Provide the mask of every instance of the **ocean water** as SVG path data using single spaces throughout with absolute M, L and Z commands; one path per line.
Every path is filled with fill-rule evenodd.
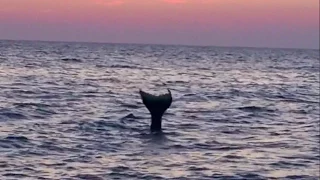
M 39 42 L 17 41 L 0 41 L 0 179 L 54 179 L 58 180 L 77 179 L 107 180 L 112 179 L 148 179 L 152 180 L 169 179 L 181 180 L 186 179 L 202 180 L 221 179 L 301 179 L 314 180 L 319 179 L 320 152 L 319 145 L 319 50 L 204 47 L 151 45 Z M 138 92 L 140 88 L 151 93 L 158 94 L 166 92 L 167 87 L 172 90 L 173 102 L 163 118 L 163 132 L 156 134 L 149 133 L 150 115 L 142 103 Z

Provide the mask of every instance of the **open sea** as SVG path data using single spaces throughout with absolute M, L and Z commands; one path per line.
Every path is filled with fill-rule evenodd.
M 277 179 L 318 180 L 320 162 L 319 99 L 319 50 L 215 47 L 119 44 L 46 42 L 19 41 L 0 41 L 0 180 L 83 180 L 111 180 L 116 179 L 147 180 L 252 180 Z M 153 134 L 149 132 L 150 114 L 140 99 L 139 88 L 154 94 L 164 93 L 168 87 L 172 91 L 173 103 L 163 117 L 163 133 Z

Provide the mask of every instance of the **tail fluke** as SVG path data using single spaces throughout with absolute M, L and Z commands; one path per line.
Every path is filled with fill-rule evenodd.
M 139 91 L 142 101 L 149 111 L 151 115 L 151 130 L 154 131 L 160 131 L 161 129 L 161 125 L 162 117 L 165 112 L 170 106 L 172 102 L 172 97 L 171 92 L 168 88 L 168 93 L 166 94 L 160 95 L 158 96 L 147 93 L 141 90 Z

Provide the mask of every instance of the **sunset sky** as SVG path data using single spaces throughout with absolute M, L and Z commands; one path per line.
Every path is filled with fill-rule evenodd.
M 198 45 L 233 46 L 268 47 L 309 48 L 319 48 L 319 0 L 0 0 L 0 39 L 46 40 L 63 41 L 79 41 L 125 43 L 175 44 Z

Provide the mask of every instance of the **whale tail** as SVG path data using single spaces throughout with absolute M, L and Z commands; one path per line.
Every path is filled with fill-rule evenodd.
M 151 131 L 160 131 L 161 129 L 161 125 L 162 117 L 165 112 L 170 106 L 172 102 L 172 97 L 171 92 L 168 88 L 168 93 L 166 94 L 160 95 L 158 96 L 147 93 L 141 90 L 139 92 L 143 103 L 149 111 L 151 115 L 151 128 L 150 126 Z

